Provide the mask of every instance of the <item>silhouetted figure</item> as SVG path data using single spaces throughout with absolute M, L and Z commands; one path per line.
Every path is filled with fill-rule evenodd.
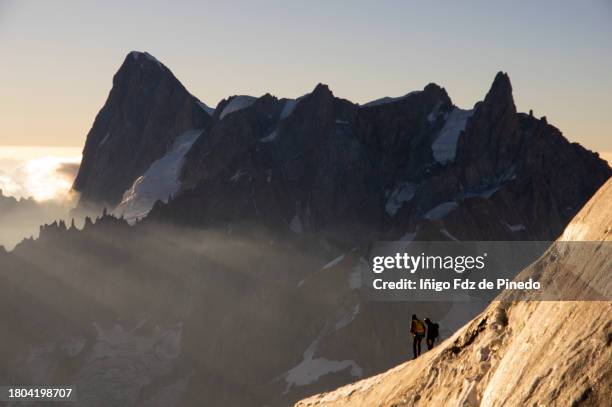
M 417 318 L 416 314 L 412 315 L 411 327 L 410 331 L 413 336 L 413 352 L 415 360 L 421 353 L 421 344 L 422 340 L 425 335 L 425 326 L 423 322 Z
M 439 326 L 437 323 L 433 323 L 429 318 L 425 318 L 424 321 L 427 327 L 426 339 L 426 343 L 429 351 L 430 350 L 434 347 L 435 340 L 439 335 Z

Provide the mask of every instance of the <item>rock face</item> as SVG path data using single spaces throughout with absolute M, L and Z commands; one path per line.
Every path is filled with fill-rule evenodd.
M 113 79 L 113 86 L 104 106 L 97 116 L 87 138 L 83 153 L 83 160 L 73 188 L 81 194 L 81 208 L 90 205 L 114 207 L 121 201 L 122 196 L 132 183 L 148 169 L 150 165 L 165 154 L 176 139 L 186 131 L 204 127 L 210 119 L 206 106 L 190 94 L 166 67 L 147 53 L 130 52 Z
M 612 386 L 611 301 L 532 301 L 512 302 L 505 292 L 481 314 L 441 344 L 417 359 L 403 364 L 384 373 L 324 394 L 316 395 L 297 403 L 295 407 L 318 406 L 466 406 L 573 405 L 603 406 L 609 404 L 609 390 Z M 517 278 L 523 280 L 535 274 L 552 278 L 557 269 L 578 264 L 581 270 L 580 279 L 594 283 L 597 288 L 606 287 L 608 295 L 612 287 L 610 247 L 612 243 L 612 181 L 608 181 L 571 222 L 561 239 L 581 240 L 597 243 L 587 246 L 593 250 L 569 245 L 561 256 L 552 249 L 534 264 L 523 271 Z M 581 287 L 566 284 L 566 295 L 578 294 Z
M 439 105 L 450 108 L 450 101 L 443 89 L 433 85 L 384 109 L 377 107 L 361 108 L 345 100 L 335 98 L 327 86 L 319 84 L 312 92 L 296 101 L 282 100 L 266 95 L 247 108 L 229 114 L 220 121 L 216 114 L 206 136 L 199 139 L 187 156 L 183 171 L 184 191 L 169 205 L 152 216 L 158 218 L 166 216 L 188 223 L 243 222 L 255 221 L 280 230 L 292 230 L 295 234 L 320 233 L 342 236 L 380 229 L 384 218 L 384 197 L 386 185 L 391 186 L 399 175 L 419 179 L 413 170 L 423 171 L 422 166 L 409 157 L 426 162 L 431 159 L 429 142 L 436 128 L 427 121 L 427 115 Z M 382 132 L 388 132 L 389 138 L 384 140 L 376 139 Z M 388 163 L 386 168 L 379 165 L 381 159 Z
M 483 179 L 493 179 L 503 176 L 512 165 L 517 162 L 523 138 L 519 128 L 519 122 L 512 95 L 512 88 L 507 74 L 499 72 L 496 76 L 492 85 L 483 102 L 478 105 L 472 117 L 467 124 L 464 136 L 460 137 L 457 149 L 457 161 L 461 169 L 461 180 L 467 188 L 480 186 Z

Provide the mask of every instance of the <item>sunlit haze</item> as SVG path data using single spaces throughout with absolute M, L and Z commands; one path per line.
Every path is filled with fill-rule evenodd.
M 26 147 L 14 147 L 0 146 L 0 189 L 6 195 L 22 198 L 32 197 L 38 201 L 46 201 L 50 200 L 63 201 L 67 196 L 70 190 L 81 158 L 80 149 L 72 148 Z

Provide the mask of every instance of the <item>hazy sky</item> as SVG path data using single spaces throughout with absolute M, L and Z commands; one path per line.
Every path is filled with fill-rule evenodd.
M 0 77 L 0 145 L 81 146 L 95 116 L 110 91 L 112 77 L 129 50 L 148 51 L 166 64 L 192 93 L 211 106 L 227 95 L 272 93 L 278 96 L 295 97 L 310 91 L 318 82 L 328 83 L 336 95 L 361 103 L 387 95 L 396 96 L 435 82 L 445 87 L 456 105 L 467 108 L 483 98 L 497 70 L 509 72 L 517 105 L 522 112 L 533 108 L 537 116 L 544 115 L 570 139 L 600 151 L 612 151 L 612 1 L 458 1 L 438 2 L 408 1 L 186 1 L 145 2 L 109 1 L 0 1 Z

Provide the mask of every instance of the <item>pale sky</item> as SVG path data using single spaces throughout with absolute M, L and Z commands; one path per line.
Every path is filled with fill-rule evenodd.
M 83 146 L 85 136 L 111 88 L 112 77 L 130 50 L 147 51 L 161 60 L 194 95 L 213 107 L 223 98 L 235 94 L 261 95 L 268 92 L 280 97 L 297 97 L 311 90 L 320 81 L 328 84 L 335 95 L 361 103 L 384 96 L 397 96 L 435 82 L 445 87 L 456 106 L 469 107 L 484 97 L 497 70 L 509 72 L 519 111 L 533 109 L 537 116 L 544 115 L 570 139 L 600 152 L 612 150 L 612 0 L 574 1 L 429 1 L 188 1 L 142 2 L 112 1 L 54 1 L 0 0 L 0 145 Z

